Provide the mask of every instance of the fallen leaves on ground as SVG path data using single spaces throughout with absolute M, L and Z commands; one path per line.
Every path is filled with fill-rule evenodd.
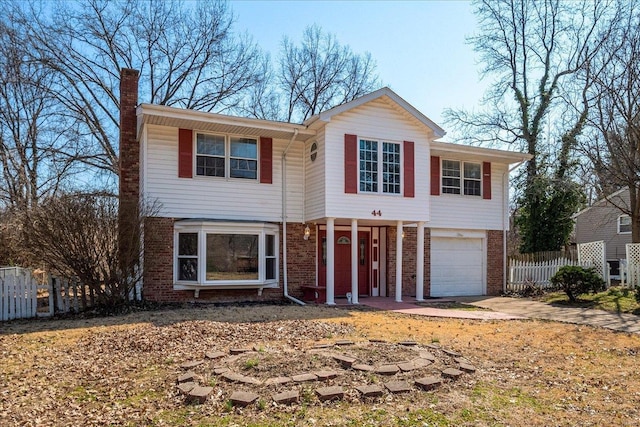
M 588 327 L 537 321 L 481 321 L 426 318 L 375 311 L 277 305 L 273 306 L 223 307 L 214 306 L 138 313 L 110 318 L 22 321 L 3 324 L 0 339 L 0 426 L 131 425 L 507 425 L 516 426 L 547 425 L 635 425 L 640 416 L 640 376 L 637 367 L 640 337 Z M 320 353 L 307 352 L 317 342 L 330 342 L 348 338 L 356 344 L 348 348 L 333 348 L 326 351 L 350 353 L 370 364 L 409 359 L 414 351 L 392 343 L 412 339 L 424 345 L 432 342 L 460 353 L 478 367 L 478 371 L 433 392 L 418 391 L 361 401 L 351 387 L 374 377 L 344 371 L 336 381 L 348 391 L 344 401 L 319 403 L 313 398 L 313 387 L 301 384 L 302 403 L 290 406 L 274 406 L 268 397 L 272 389 L 258 387 L 262 402 L 243 409 L 232 409 L 226 404 L 230 391 L 241 387 L 225 382 L 211 373 L 213 361 L 195 369 L 200 379 L 214 385 L 214 395 L 203 405 L 188 405 L 175 387 L 184 361 L 201 359 L 206 351 L 256 346 L 255 351 L 227 362 L 230 368 L 258 379 L 327 367 L 340 369 Z M 388 344 L 369 344 L 370 337 L 387 340 Z

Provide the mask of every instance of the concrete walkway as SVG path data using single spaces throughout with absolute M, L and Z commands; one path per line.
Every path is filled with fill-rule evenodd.
M 391 298 L 373 297 L 361 298 L 360 303 L 370 307 L 402 313 L 437 317 L 485 320 L 536 319 L 548 320 L 576 324 L 581 324 L 610 329 L 623 332 L 640 334 L 640 316 L 629 314 L 620 314 L 586 308 L 575 308 L 544 303 L 523 298 L 476 296 L 478 297 L 457 297 L 448 299 L 428 300 L 418 306 L 412 297 L 398 304 Z M 470 311 L 451 309 L 436 308 L 438 303 L 454 302 L 453 301 L 472 305 L 491 310 L 492 311 Z M 429 307 L 429 302 L 434 303 L 434 307 Z
M 471 311 L 441 308 L 437 308 L 435 304 L 431 307 L 426 302 L 422 305 L 418 305 L 414 298 L 409 298 L 405 297 L 403 302 L 395 302 L 393 298 L 379 297 L 367 297 L 365 298 L 360 298 L 360 304 L 377 309 L 391 311 L 400 313 L 435 317 L 473 319 L 480 320 L 501 320 L 524 319 L 527 317 L 516 314 L 512 314 L 494 311 L 471 310 Z M 456 302 L 454 299 L 438 299 L 438 303 Z
M 499 312 L 517 315 L 535 319 L 540 319 L 577 324 L 581 324 L 605 328 L 628 333 L 640 333 L 640 316 L 622 313 L 614 313 L 596 309 L 567 307 L 560 305 L 554 305 L 522 298 L 493 297 L 481 296 L 479 297 L 457 297 L 456 300 L 460 302 L 490 309 Z

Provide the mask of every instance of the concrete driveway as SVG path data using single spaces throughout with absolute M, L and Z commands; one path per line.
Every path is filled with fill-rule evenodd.
M 490 309 L 497 312 L 528 318 L 549 320 L 568 323 L 581 324 L 605 328 L 628 333 L 640 333 L 640 316 L 629 314 L 621 314 L 586 308 L 576 308 L 549 304 L 522 298 L 477 296 L 479 297 L 455 297 L 455 301 Z

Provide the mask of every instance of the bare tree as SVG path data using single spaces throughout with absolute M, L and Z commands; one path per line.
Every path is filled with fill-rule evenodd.
M 0 21 L 0 163 L 2 167 L 0 178 L 0 209 L 17 210 L 24 210 L 36 205 L 41 198 L 55 194 L 65 182 L 77 170 L 70 156 L 60 156 L 60 151 L 64 150 L 71 154 L 73 144 L 69 141 L 70 131 L 73 127 L 73 121 L 66 118 L 57 107 L 50 90 L 53 84 L 51 75 L 39 64 L 29 60 L 25 33 L 23 28 L 15 24 L 13 13 L 9 10 L 4 19 Z
M 233 17 L 225 1 L 197 2 L 193 3 L 176 0 L 139 2 L 132 0 L 119 1 L 93 0 L 72 2 L 42 3 L 34 1 L 26 5 L 17 4 L 22 13 L 21 24 L 29 29 L 30 49 L 34 60 L 46 66 L 55 79 L 54 91 L 57 99 L 64 107 L 66 114 L 80 122 L 79 134 L 83 137 L 83 157 L 78 159 L 96 168 L 118 174 L 118 101 L 119 72 L 121 68 L 141 69 L 140 99 L 145 102 L 219 112 L 235 108 L 250 87 L 261 81 L 261 55 L 255 44 L 245 37 L 238 37 L 232 31 Z
M 619 2 L 617 6 L 620 12 L 616 23 L 615 32 L 606 40 L 605 47 L 596 59 L 602 70 L 594 79 L 592 90 L 594 102 L 591 124 L 594 130 L 591 138 L 584 141 L 583 152 L 590 160 L 606 196 L 619 188 L 629 188 L 629 204 L 612 201 L 624 213 L 632 217 L 632 242 L 640 242 L 640 35 L 638 31 L 640 24 L 640 9 L 635 2 Z
M 524 250 L 529 251 L 549 250 L 568 237 L 572 211 L 577 208 L 580 200 L 570 180 L 569 170 L 577 139 L 585 125 L 589 105 L 585 90 L 590 80 L 584 76 L 602 43 L 600 28 L 608 22 L 608 2 L 598 0 L 591 2 L 567 2 L 560 0 L 478 0 L 475 11 L 480 23 L 480 34 L 469 39 L 483 61 L 482 77 L 494 79 L 484 100 L 485 109 L 478 112 L 446 111 L 447 121 L 456 127 L 468 142 L 509 144 L 534 156 L 527 164 L 526 175 L 523 183 L 520 215 Z M 559 221 L 567 223 L 557 229 L 558 236 L 549 236 L 549 225 Z M 568 93 L 576 94 L 577 103 L 567 106 L 565 99 Z M 549 166 L 558 164 L 554 173 L 549 173 Z M 558 203 L 565 204 L 561 212 L 557 212 Z M 579 75 L 584 85 L 577 85 Z
M 377 88 L 379 82 L 375 70 L 375 64 L 368 52 L 362 55 L 354 54 L 349 47 L 341 45 L 333 34 L 323 33 L 320 27 L 315 25 L 306 28 L 300 45 L 295 45 L 287 36 L 283 40 L 278 75 L 278 86 L 285 104 L 287 121 L 296 120 L 303 121 L 309 117 L 322 111 L 355 99 Z

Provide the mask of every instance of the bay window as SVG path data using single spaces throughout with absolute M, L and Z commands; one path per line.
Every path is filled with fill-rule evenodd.
M 278 279 L 278 247 L 279 235 L 278 226 L 264 223 L 242 223 L 188 220 L 175 223 L 175 249 L 174 276 L 176 289 L 190 289 L 195 286 L 236 288 L 247 287 L 276 287 Z

